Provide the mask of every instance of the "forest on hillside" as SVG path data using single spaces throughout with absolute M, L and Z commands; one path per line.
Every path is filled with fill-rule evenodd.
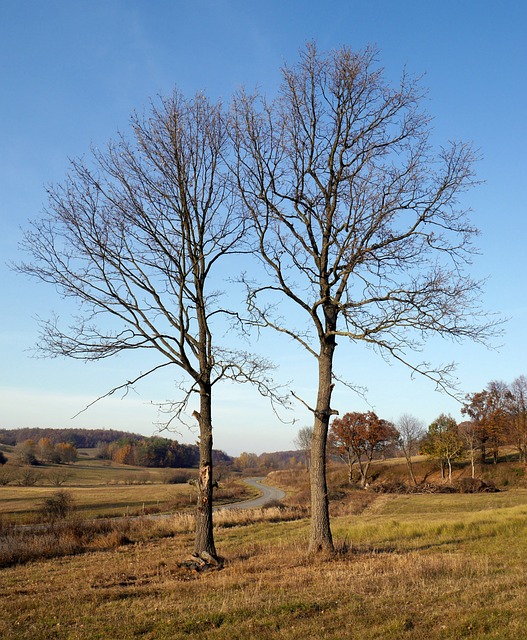
M 123 464 L 151 467 L 191 468 L 199 465 L 199 448 L 197 444 L 183 444 L 171 439 L 157 436 L 147 437 L 118 430 L 84 429 L 21 428 L 23 429 L 0 429 L 0 443 L 14 447 L 13 457 L 17 463 L 26 464 L 58 463 L 75 461 L 78 449 L 86 448 L 95 449 L 98 458 L 111 460 Z M 222 451 L 214 450 L 214 459 L 217 464 L 229 462 L 231 458 Z M 69 455 L 66 460 L 60 452 L 67 446 Z

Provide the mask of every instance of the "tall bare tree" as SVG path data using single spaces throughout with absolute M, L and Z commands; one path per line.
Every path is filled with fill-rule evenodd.
M 314 431 L 311 455 L 311 488 L 312 510 L 310 550 L 334 549 L 329 518 L 326 476 L 326 443 L 330 418 L 337 413 L 331 403 L 334 382 L 334 357 L 338 337 L 364 343 L 387 358 L 393 358 L 445 388 L 451 383 L 452 364 L 434 366 L 414 361 L 412 354 L 420 350 L 429 334 L 485 341 L 492 327 L 477 306 L 481 286 L 466 273 L 476 229 L 469 222 L 457 196 L 473 184 L 474 152 L 469 144 L 455 143 L 437 150 L 432 148 L 429 117 L 419 109 L 424 93 L 417 82 L 404 73 L 398 86 L 390 87 L 376 63 L 377 51 L 371 47 L 357 53 L 345 47 L 323 55 L 314 44 L 308 44 L 296 65 L 284 67 L 280 95 L 271 103 L 262 97 L 241 92 L 234 101 L 232 131 L 237 151 L 236 175 L 245 206 L 251 217 L 257 247 L 267 275 L 258 282 L 247 280 L 249 305 L 255 322 L 283 333 L 297 341 L 315 360 L 318 371 L 317 399 L 301 399 L 314 415 Z M 277 296 L 287 305 L 278 311 Z
M 401 415 L 395 426 L 399 433 L 398 443 L 403 453 L 412 482 L 416 487 L 417 483 L 414 471 L 412 457 L 419 453 L 419 445 L 426 432 L 424 424 L 418 419 L 410 414 L 406 413 Z
M 188 378 L 181 401 L 171 407 L 178 418 L 195 392 L 199 397 L 199 405 L 193 414 L 199 425 L 200 461 L 195 552 L 216 556 L 212 524 L 212 393 L 214 385 L 223 379 L 257 383 L 261 392 L 273 395 L 266 362 L 241 351 L 222 348 L 216 341 L 214 331 L 226 311 L 221 294 L 215 289 L 224 274 L 224 258 L 236 251 L 245 230 L 244 222 L 236 213 L 222 158 L 228 141 L 222 109 L 201 94 L 190 100 L 177 93 L 153 106 L 146 116 L 132 116 L 133 135 L 129 139 L 121 135 L 103 151 L 93 151 L 91 164 L 73 160 L 66 182 L 49 190 L 49 202 L 45 217 L 34 221 L 23 242 L 32 259 L 18 267 L 22 272 L 54 285 L 63 296 L 76 299 L 81 311 L 71 327 L 63 327 L 56 319 L 44 323 L 40 348 L 44 353 L 90 361 L 101 360 L 127 351 L 144 350 L 157 354 L 155 365 L 111 390 L 126 389 L 157 370 L 174 366 L 184 371 Z

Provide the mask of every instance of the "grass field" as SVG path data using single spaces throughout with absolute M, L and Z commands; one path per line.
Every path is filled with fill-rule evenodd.
M 199 573 L 180 565 L 192 547 L 191 521 L 174 520 L 169 526 L 175 535 L 168 537 L 166 527 L 160 536 L 129 533 L 129 544 L 69 557 L 34 562 L 0 570 L 0 598 L 3 605 L 0 620 L 0 637 L 10 640 L 132 639 L 171 640 L 179 638 L 232 639 L 300 638 L 369 640 L 378 639 L 457 639 L 466 638 L 516 640 L 527 637 L 527 489 L 513 489 L 502 493 L 478 495 L 375 495 L 359 515 L 341 515 L 332 519 L 337 551 L 336 555 L 314 558 L 307 555 L 308 518 L 281 522 L 276 509 L 254 515 L 223 512 L 217 515 L 216 539 L 219 553 L 227 559 L 223 570 Z
M 152 512 L 169 512 L 192 509 L 196 500 L 196 488 L 186 482 L 186 477 L 195 477 L 198 471 L 190 468 L 185 470 L 136 467 L 95 459 L 89 450 L 85 450 L 77 463 L 66 465 L 53 465 L 19 468 L 9 465 L 0 468 L 0 473 L 12 476 L 13 480 L 5 486 L 0 486 L 0 517 L 5 522 L 24 524 L 38 521 L 40 517 L 39 510 L 44 500 L 58 490 L 66 490 L 73 499 L 79 516 L 83 518 L 136 515 Z M 255 491 L 241 482 L 225 478 L 215 492 L 215 499 L 218 504 L 227 501 L 242 500 L 253 496 Z M 18 486 L 17 475 L 21 476 L 25 472 L 36 474 L 40 478 L 35 486 Z M 175 484 L 170 481 L 175 474 L 183 475 L 183 481 Z M 60 485 L 55 485 L 53 481 L 60 481 Z

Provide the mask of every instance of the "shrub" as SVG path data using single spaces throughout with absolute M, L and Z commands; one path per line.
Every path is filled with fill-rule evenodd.
M 45 519 L 51 522 L 55 522 L 57 520 L 62 520 L 68 517 L 75 509 L 74 501 L 72 495 L 66 491 L 57 491 L 51 496 L 45 499 L 42 504 L 40 510 Z
M 56 468 L 49 471 L 46 475 L 47 480 L 54 486 L 61 486 L 67 482 L 71 478 L 73 474 L 69 470 L 60 468 Z
M 455 483 L 456 487 L 460 493 L 483 493 L 481 492 L 490 493 L 497 492 L 498 490 L 493 483 L 486 483 L 480 479 L 474 478 L 462 478 Z
M 42 474 L 35 470 L 30 467 L 27 467 L 20 469 L 17 475 L 17 480 L 19 485 L 27 487 L 34 486 L 39 483 L 42 479 Z
M 4 467 L 0 468 L 0 486 L 5 486 L 9 484 L 15 477 L 15 473 L 14 473 L 12 468 L 8 467 Z
M 164 480 L 165 484 L 183 484 L 187 483 L 192 478 L 192 474 L 188 471 L 178 470 L 165 475 Z

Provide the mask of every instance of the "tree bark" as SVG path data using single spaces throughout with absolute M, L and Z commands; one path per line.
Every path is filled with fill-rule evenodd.
M 199 555 L 204 552 L 208 553 L 215 558 L 217 557 L 213 533 L 212 505 L 213 499 L 213 470 L 212 455 L 213 445 L 212 426 L 211 393 L 210 385 L 202 385 L 200 391 L 200 412 L 197 416 L 200 430 L 199 448 L 200 454 L 200 464 L 197 487 L 198 491 L 196 514 L 196 530 L 194 552 Z

